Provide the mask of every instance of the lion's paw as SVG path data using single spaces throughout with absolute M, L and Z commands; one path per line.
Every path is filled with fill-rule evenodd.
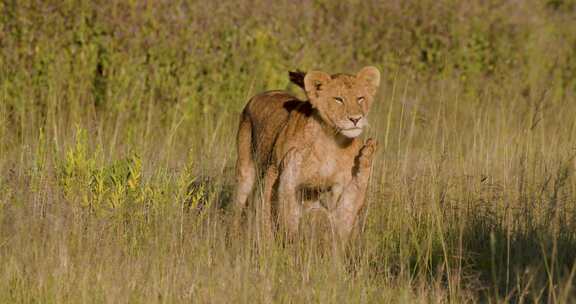
M 372 161 L 378 145 L 377 141 L 371 138 L 370 138 L 368 139 L 367 139 L 363 146 L 360 150 L 359 157 L 358 161 L 361 168 L 365 168 L 370 167 Z

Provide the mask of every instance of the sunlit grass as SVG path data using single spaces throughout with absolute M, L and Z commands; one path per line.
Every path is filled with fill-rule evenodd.
M 0 3 L 0 228 L 0 302 L 78 303 L 279 302 L 327 303 L 532 302 L 571 303 L 575 300 L 576 244 L 576 180 L 574 175 L 576 151 L 576 24 L 574 0 L 517 2 L 453 1 L 302 1 L 223 1 L 118 1 L 7 1 Z M 307 215 L 300 242 L 286 246 L 279 236 L 269 241 L 260 228 L 256 199 L 238 231 L 233 230 L 227 211 L 234 184 L 235 136 L 239 112 L 250 96 L 266 89 L 288 89 L 303 98 L 298 88 L 289 84 L 287 70 L 321 69 L 330 72 L 352 72 L 367 64 L 379 66 L 384 80 L 370 119 L 369 135 L 380 141 L 365 208 L 348 252 L 335 251 L 323 214 Z

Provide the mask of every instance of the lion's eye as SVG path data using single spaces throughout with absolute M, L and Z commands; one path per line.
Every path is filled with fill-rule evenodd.
M 344 101 L 342 97 L 334 97 L 334 100 L 340 104 L 343 104 Z
M 358 97 L 357 100 L 358 103 L 362 103 L 365 99 L 365 97 Z

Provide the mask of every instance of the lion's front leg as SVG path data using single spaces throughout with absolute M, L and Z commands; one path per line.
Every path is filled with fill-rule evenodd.
M 302 164 L 302 153 L 295 149 L 292 149 L 287 153 L 282 162 L 279 179 L 278 190 L 279 213 L 280 219 L 289 238 L 294 238 L 297 234 L 299 226 L 299 223 L 302 212 L 302 207 L 298 198 L 298 190 L 301 166 Z
M 355 171 L 352 179 L 343 191 L 337 203 L 336 207 L 331 214 L 332 222 L 339 237 L 343 242 L 347 241 L 353 228 L 360 209 L 363 207 L 370 174 L 373 157 L 375 153 L 377 145 L 376 141 L 372 139 L 368 139 L 360 151 L 357 160 Z

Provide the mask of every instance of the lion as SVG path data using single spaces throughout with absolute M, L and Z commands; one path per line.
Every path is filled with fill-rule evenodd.
M 321 208 L 327 212 L 331 224 L 339 239 L 346 242 L 349 238 L 365 199 L 372 162 L 378 143 L 371 138 L 363 142 L 359 137 L 368 124 L 367 116 L 380 83 L 380 73 L 377 68 L 369 66 L 360 70 L 356 75 L 344 74 L 331 75 L 321 71 L 300 72 L 290 73 L 291 80 L 304 89 L 308 100 L 300 100 L 286 91 L 269 91 L 258 94 L 251 98 L 241 114 L 237 138 L 238 156 L 236 166 L 237 183 L 233 205 L 237 215 L 241 214 L 259 176 L 263 182 L 262 213 L 268 222 L 271 217 L 271 202 L 274 193 L 278 202 L 278 219 L 291 239 L 298 233 L 300 219 L 307 209 Z M 328 191 L 328 200 L 323 204 L 317 201 L 306 204 L 303 200 L 303 191 Z

